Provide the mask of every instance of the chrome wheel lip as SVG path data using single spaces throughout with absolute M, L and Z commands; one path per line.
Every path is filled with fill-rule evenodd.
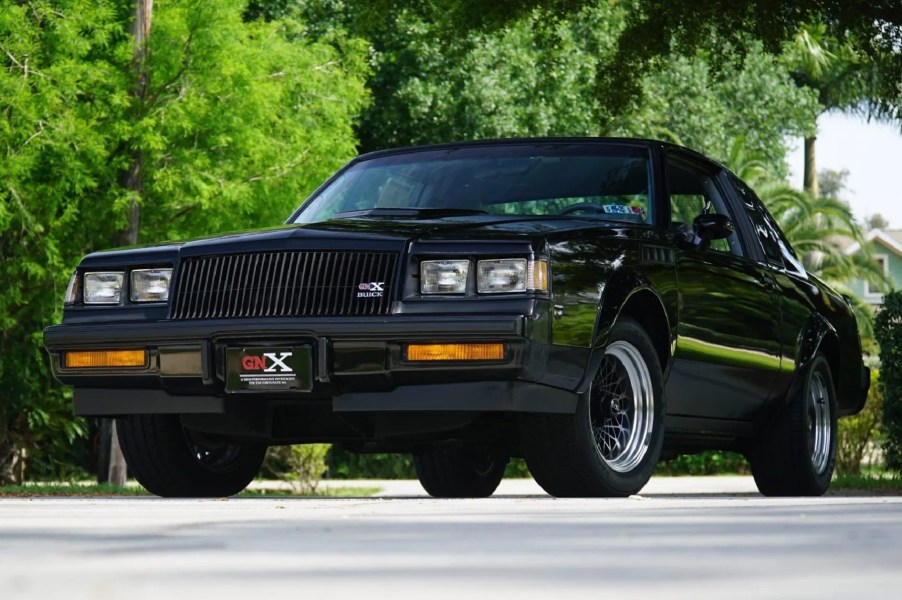
M 597 452 L 606 465 L 615 472 L 628 473 L 637 467 L 646 456 L 650 447 L 654 417 L 654 395 L 651 375 L 644 359 L 637 348 L 625 340 L 616 340 L 605 349 L 605 360 L 615 359 L 624 371 L 630 386 L 631 396 L 613 400 L 619 415 L 625 415 L 629 423 L 624 442 L 618 452 L 606 454 L 602 440 L 604 435 L 603 429 L 606 425 L 611 428 L 611 414 L 606 414 L 601 410 L 604 399 L 594 397 L 601 392 L 595 389 L 590 391 L 590 422 Z M 601 414 L 592 415 L 593 408 Z M 627 406 L 619 406 L 624 399 Z
M 823 474 L 827 469 L 832 441 L 832 424 L 830 398 L 825 378 L 821 372 L 815 371 L 811 376 L 807 392 L 806 403 L 808 438 L 811 464 L 817 474 Z

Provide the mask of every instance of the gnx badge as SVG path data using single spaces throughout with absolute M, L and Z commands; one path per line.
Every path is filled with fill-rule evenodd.
M 255 371 L 268 373 L 275 372 L 293 372 L 292 368 L 284 362 L 286 360 L 292 356 L 292 352 L 282 352 L 277 355 L 276 353 L 265 353 L 261 356 L 246 355 L 242 359 L 242 366 L 245 371 Z
M 358 287 L 357 298 L 378 298 L 383 297 L 384 289 L 384 282 L 365 282 L 359 284 Z
M 302 345 L 294 347 L 259 347 L 227 348 L 226 357 L 226 389 L 231 392 L 252 391 L 271 391 L 286 390 L 309 391 L 312 387 L 312 360 L 309 346 Z

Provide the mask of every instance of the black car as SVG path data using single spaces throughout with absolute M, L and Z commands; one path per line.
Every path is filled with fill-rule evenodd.
M 688 149 L 656 141 L 619 139 L 527 139 L 460 143 L 383 151 L 356 158 L 321 187 L 280 227 L 185 242 L 92 253 L 80 262 L 66 294 L 63 323 L 45 330 L 45 343 L 58 381 L 73 386 L 76 415 L 113 417 L 130 471 L 149 491 L 164 496 L 219 496 L 237 493 L 258 473 L 267 445 L 330 442 L 356 452 L 412 452 L 419 480 L 433 497 L 489 496 L 497 488 L 509 457 L 524 457 L 537 483 L 554 496 L 626 496 L 642 489 L 659 459 L 710 449 L 732 449 L 747 455 L 759 490 L 766 495 L 820 495 L 828 488 L 834 466 L 837 418 L 862 409 L 870 380 L 849 302 L 805 270 L 777 224 L 751 189 L 725 168 Z

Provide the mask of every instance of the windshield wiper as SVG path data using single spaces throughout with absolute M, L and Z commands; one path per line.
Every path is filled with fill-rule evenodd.
M 473 209 L 449 208 L 399 208 L 385 207 L 335 213 L 332 217 L 333 219 L 363 217 L 394 217 L 417 218 L 437 218 L 455 216 L 484 215 L 489 213 L 483 210 Z

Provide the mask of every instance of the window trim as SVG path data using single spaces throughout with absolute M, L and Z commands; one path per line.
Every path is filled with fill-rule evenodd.
M 736 236 L 742 251 L 740 255 L 718 251 L 714 251 L 715 254 L 748 261 L 758 261 L 758 247 L 760 243 L 749 238 L 746 221 L 748 218 L 743 207 L 736 197 L 737 193 L 733 188 L 726 175 L 728 172 L 724 167 L 705 158 L 683 152 L 678 149 L 665 149 L 662 155 L 662 163 L 664 178 L 664 197 L 666 209 L 668 228 L 673 223 L 671 196 L 668 173 L 668 165 L 671 160 L 710 178 L 712 184 L 721 197 L 733 223 Z
M 863 293 L 866 300 L 877 300 L 882 302 L 883 297 L 885 292 L 879 290 L 873 291 L 870 288 L 870 282 L 865 279 L 863 281 L 864 285 L 863 289 Z M 884 253 L 873 253 L 873 258 L 879 262 L 882 261 L 883 273 L 888 276 L 889 274 L 889 255 Z

